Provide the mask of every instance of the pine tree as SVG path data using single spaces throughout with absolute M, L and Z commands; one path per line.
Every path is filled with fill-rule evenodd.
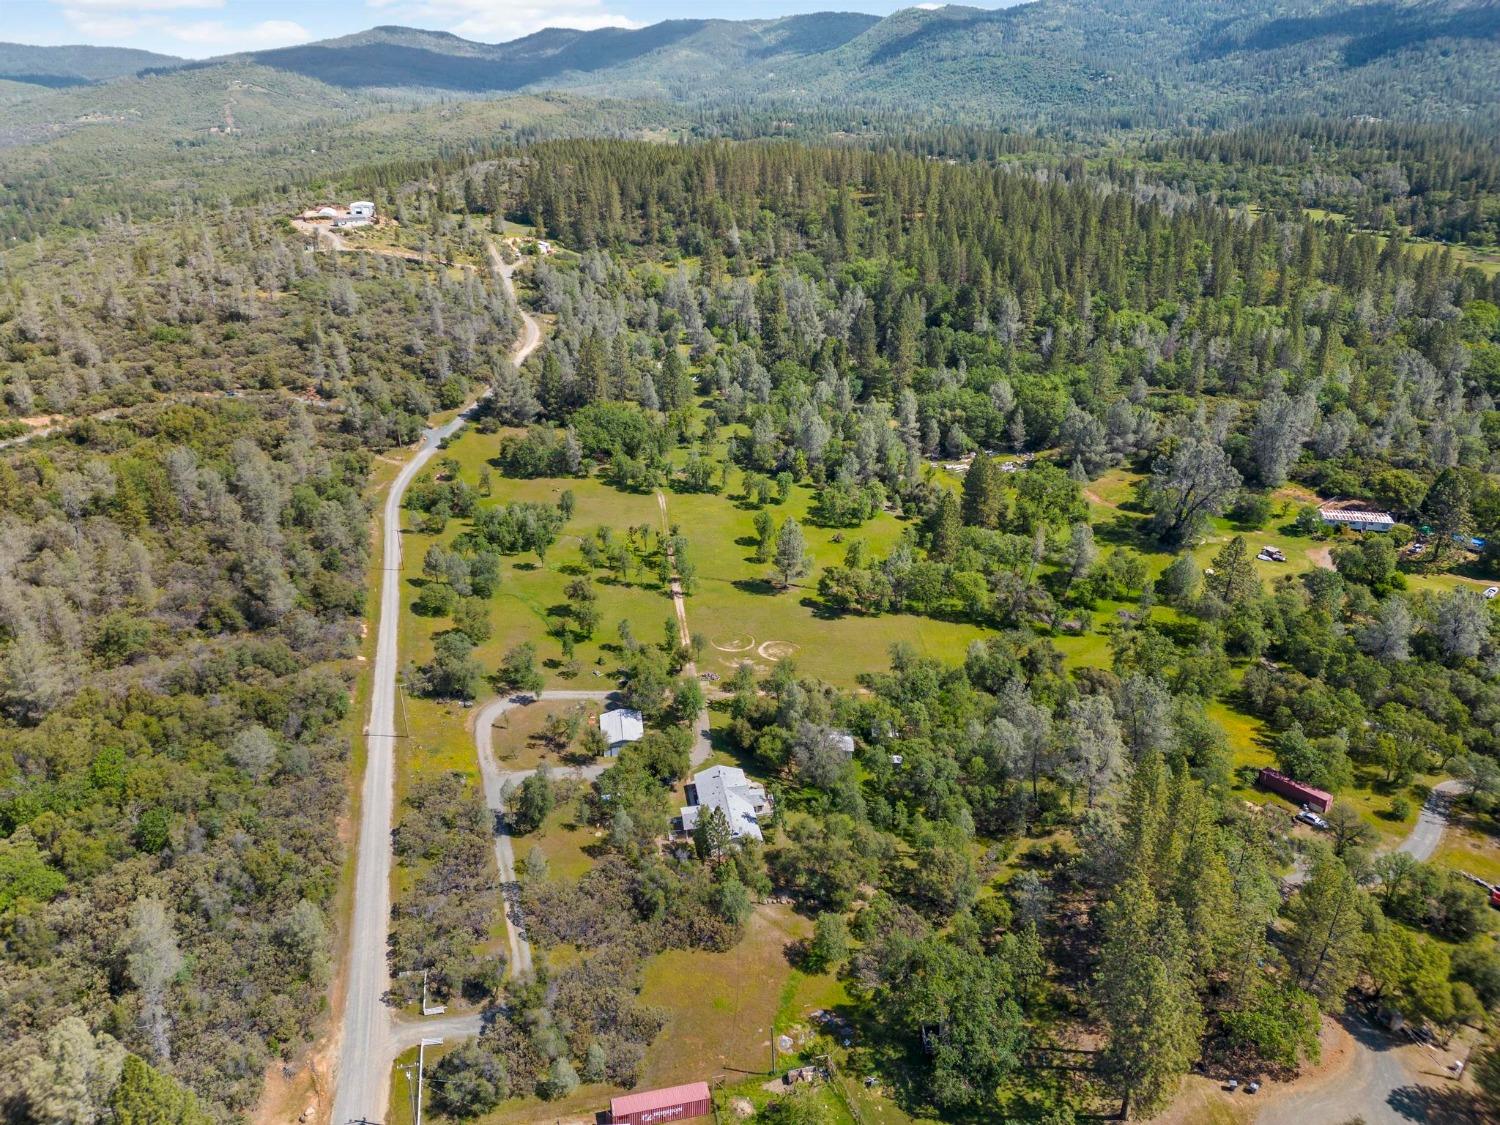
M 172 1078 L 158 1071 L 137 1056 L 130 1055 L 125 1058 L 119 1083 L 111 1099 L 115 1125 L 210 1125 L 211 1119 L 200 1107 L 195 1095 Z
M 797 519 L 789 517 L 782 525 L 776 536 L 773 573 L 778 585 L 784 588 L 789 587 L 795 579 L 804 576 L 810 568 L 810 561 L 807 555 L 805 538 Z
M 1159 902 L 1145 870 L 1135 869 L 1105 909 L 1103 924 L 1104 940 L 1095 987 L 1097 1001 L 1110 1033 L 1103 1059 L 1104 1067 L 1125 1090 L 1127 1119 L 1132 1109 L 1150 1116 L 1169 1103 L 1198 1053 L 1203 1027 L 1202 1010 L 1192 988 L 1186 931 L 1175 904 Z
M 947 562 L 955 557 L 959 548 L 962 525 L 958 500 L 952 492 L 944 490 L 930 521 L 931 535 L 930 552 L 934 559 Z
M 713 806 L 699 816 L 693 835 L 695 850 L 700 859 L 707 861 L 715 861 L 724 855 L 732 841 L 731 829 L 726 816 L 721 808 Z
M 1238 607 L 1249 601 L 1258 590 L 1260 585 L 1249 556 L 1245 539 L 1237 534 L 1215 556 L 1212 563 L 1213 574 L 1205 577 L 1204 582 L 1207 589 L 1231 607 Z
M 963 523 L 970 526 L 993 527 L 997 517 L 1000 501 L 999 475 L 992 460 L 981 451 L 975 455 L 964 481 L 961 515 Z
M 1435 479 L 1422 503 L 1421 514 L 1431 528 L 1432 546 L 1430 565 L 1439 569 L 1456 552 L 1462 549 L 1473 534 L 1472 491 L 1464 474 L 1456 468 L 1446 468 Z
M 1317 996 L 1327 1010 L 1336 1010 L 1343 1005 L 1344 996 L 1358 972 L 1367 947 L 1366 924 L 1371 905 L 1343 863 L 1328 849 L 1321 849 L 1313 861 L 1310 876 L 1285 911 L 1293 924 L 1285 952 L 1299 986 Z

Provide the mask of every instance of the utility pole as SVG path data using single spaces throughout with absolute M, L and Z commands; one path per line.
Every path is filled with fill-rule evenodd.
M 402 723 L 404 730 L 402 737 L 410 738 L 411 736 L 409 717 L 406 700 L 406 694 L 404 688 L 404 684 L 398 676 L 396 688 L 397 688 L 397 696 L 401 705 L 402 719 Z
M 422 1115 L 422 1086 L 424 1074 L 425 1050 L 426 1045 L 440 1045 L 445 1041 L 440 1038 L 422 1038 L 419 1045 L 419 1056 L 416 1064 L 407 1064 L 401 1068 L 405 1073 L 408 1081 L 414 1125 L 421 1125 Z M 416 1071 L 415 1083 L 412 1082 L 412 1069 Z

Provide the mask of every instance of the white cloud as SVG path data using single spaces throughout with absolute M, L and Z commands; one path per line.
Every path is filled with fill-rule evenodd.
M 224 0 L 66 0 L 65 9 L 70 12 L 82 12 L 86 11 L 139 13 L 143 12 L 191 9 L 216 9 L 224 7 Z
M 603 0 L 522 0 L 516 3 L 505 0 L 367 0 L 368 6 L 384 13 L 383 19 L 421 26 L 437 26 L 466 38 L 492 42 L 514 39 L 548 27 L 561 27 L 588 30 L 611 26 L 632 28 L 642 26 L 641 22 L 605 9 Z
M 166 24 L 160 29 L 166 34 L 184 44 L 197 47 L 208 47 L 224 51 L 232 51 L 285 46 L 308 41 L 314 37 L 301 24 L 288 20 L 266 20 L 252 26 L 233 26 L 217 20 L 207 20 L 184 24 Z
M 289 20 L 270 19 L 247 25 L 232 24 L 218 19 L 177 19 L 162 13 L 170 11 L 220 8 L 223 0 L 74 0 L 69 0 L 62 12 L 69 25 L 92 42 L 132 44 L 144 37 L 155 47 L 195 57 L 283 46 L 308 41 L 314 37 L 299 23 Z

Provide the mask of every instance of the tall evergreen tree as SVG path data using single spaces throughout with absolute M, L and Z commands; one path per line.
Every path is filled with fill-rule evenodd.
M 1120 887 L 1106 908 L 1103 923 L 1104 939 L 1094 993 L 1110 1035 L 1102 1065 L 1125 1092 L 1127 1119 L 1134 1111 L 1148 1116 L 1159 1112 L 1170 1101 L 1198 1053 L 1203 1024 L 1201 1008 L 1194 992 L 1186 930 L 1175 904 L 1159 902 L 1146 871 L 1137 869 Z
M 1359 971 L 1367 946 L 1367 922 L 1372 905 L 1357 885 L 1345 865 L 1330 849 L 1319 849 L 1313 860 L 1309 877 L 1288 905 L 1286 913 L 1292 924 L 1286 951 L 1290 966 L 1299 986 L 1318 997 L 1327 1010 L 1342 1008 L 1344 996 Z
M 930 520 L 931 544 L 930 551 L 933 557 L 941 561 L 951 561 L 958 552 L 962 524 L 958 499 L 952 492 L 944 489 Z
M 963 523 L 970 526 L 991 527 L 996 523 L 1001 496 L 998 472 L 991 458 L 980 451 L 974 457 L 964 481 L 961 515 Z

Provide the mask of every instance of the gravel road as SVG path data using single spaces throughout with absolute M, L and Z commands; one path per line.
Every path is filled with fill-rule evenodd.
M 459 430 L 469 417 L 474 404 L 446 425 L 425 430 L 419 450 L 399 473 L 388 492 L 383 514 L 381 607 L 373 672 L 370 719 L 366 731 L 367 757 L 361 799 L 352 920 L 347 945 L 347 980 L 332 1117 L 334 1125 L 359 1120 L 381 1121 L 386 1114 L 391 1063 L 403 1043 L 384 997 L 390 985 L 387 955 L 390 895 L 395 723 L 394 714 L 401 600 L 401 506 L 406 488 L 437 451 L 442 441 Z M 523 310 L 523 331 L 512 358 L 518 366 L 541 342 L 540 326 Z M 511 275 L 515 267 L 505 265 L 491 244 L 491 260 L 504 285 L 514 293 Z
M 1440 845 L 1443 832 L 1447 824 L 1447 817 L 1453 798 L 1466 788 L 1465 783 L 1450 779 L 1440 783 L 1433 788 L 1419 813 L 1418 819 L 1412 831 L 1397 850 L 1423 861 L 1428 860 Z

